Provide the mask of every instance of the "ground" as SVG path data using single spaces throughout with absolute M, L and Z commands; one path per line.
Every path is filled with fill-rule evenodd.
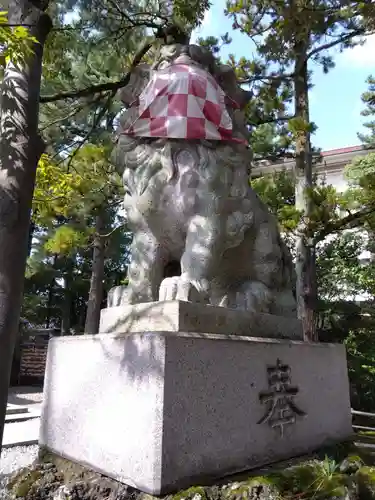
M 259 470 L 227 478 L 213 485 L 197 485 L 186 490 L 165 496 L 162 500 L 323 500 L 327 499 L 344 500 L 375 500 L 375 469 L 365 464 L 364 459 L 355 455 L 343 456 L 350 448 L 350 443 L 344 446 L 324 450 L 313 456 L 293 460 Z M 39 461 L 31 467 L 23 469 L 10 477 L 8 487 L 10 496 L 5 498 L 35 500 L 158 500 L 153 497 L 119 483 L 78 465 L 42 451 Z
M 9 389 L 8 400 L 8 404 L 15 405 L 29 406 L 36 404 L 41 403 L 43 399 L 43 390 L 39 387 L 22 386 L 18 387 L 12 387 Z
M 39 419 L 43 394 L 41 388 L 29 387 L 14 387 L 9 389 L 7 412 L 3 440 L 3 446 L 9 446 L 31 444 L 37 443 L 39 432 Z M 23 413 L 13 414 L 11 413 L 23 411 Z

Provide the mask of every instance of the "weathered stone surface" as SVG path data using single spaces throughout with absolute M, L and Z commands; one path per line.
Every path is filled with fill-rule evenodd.
M 10 479 L 7 486 L 8 491 L 16 498 L 23 498 L 27 500 L 100 500 L 126 500 L 134 496 L 134 489 L 105 477 L 90 470 L 82 467 L 76 466 L 71 462 L 59 459 L 58 457 L 49 455 L 48 458 L 54 462 L 44 463 L 42 460 L 36 463 L 31 467 L 20 471 L 14 474 Z
M 203 139 L 193 140 L 126 136 L 127 125 L 133 122 L 132 107 L 128 107 L 121 118 L 117 145 L 114 150 L 113 160 L 123 178 L 126 193 L 124 203 L 128 227 L 134 235 L 131 251 L 131 261 L 128 271 L 129 286 L 113 288 L 108 298 L 108 307 L 161 300 L 187 300 L 255 312 L 262 312 L 291 317 L 296 317 L 296 303 L 293 295 L 294 281 L 294 268 L 290 254 L 280 235 L 277 221 L 249 185 L 252 154 L 246 143 Z M 130 83 L 122 92 L 122 99 L 127 106 L 138 97 L 157 71 L 168 67 L 183 57 L 183 65 L 198 66 L 213 76 L 229 98 L 224 104 L 231 118 L 234 137 L 240 141 L 248 137 L 243 109 L 251 96 L 237 85 L 234 70 L 228 66 L 219 64 L 206 49 L 193 45 L 186 47 L 177 44 L 163 47 L 153 67 L 142 66 L 133 71 Z M 180 267 L 177 272 L 169 273 L 170 267 Z M 233 101 L 237 102 L 239 109 L 232 105 Z
M 294 318 L 288 318 L 267 314 L 256 314 L 251 312 L 181 301 L 156 302 L 106 308 L 101 311 L 100 333 L 124 333 L 153 331 L 226 334 L 257 337 L 302 339 L 302 326 L 300 321 Z
M 40 443 L 53 451 L 146 492 L 159 494 L 307 452 L 325 444 L 346 439 L 352 431 L 345 353 L 343 346 L 327 344 L 310 344 L 301 342 L 206 334 L 197 339 L 188 334 L 152 332 L 147 334 L 106 335 L 55 338 L 50 341 L 46 374 L 44 404 L 41 425 Z

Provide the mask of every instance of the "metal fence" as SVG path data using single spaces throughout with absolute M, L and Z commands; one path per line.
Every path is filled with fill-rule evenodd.
M 374 459 L 375 457 L 375 414 L 368 412 L 353 410 L 352 408 L 352 416 L 353 428 L 355 435 L 354 444 L 358 450 L 369 455 Z

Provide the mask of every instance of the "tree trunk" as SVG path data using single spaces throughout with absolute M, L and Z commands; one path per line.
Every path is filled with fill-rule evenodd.
M 52 25 L 50 17 L 39 9 L 36 0 L 33 4 L 25 0 L 10 0 L 8 12 L 10 24 L 31 26 L 30 32 L 40 42 L 33 47 L 34 53 L 27 61 L 16 66 L 9 61 L 6 68 L 1 90 L 2 99 L 0 147 L 0 444 L 2 440 L 13 352 L 18 332 L 28 245 L 30 213 L 37 164 L 44 147 L 43 142 L 38 133 L 38 115 L 43 47 Z
M 298 317 L 302 321 L 304 341 L 318 341 L 315 319 L 315 313 L 317 300 L 315 258 L 315 250 L 312 246 L 307 230 L 312 211 L 311 197 L 309 191 L 313 186 L 312 159 L 310 137 L 310 133 L 304 126 L 303 130 L 298 131 L 296 142 L 296 183 L 295 200 L 296 208 L 304 213 L 299 227 L 296 245 L 296 271 L 297 279 L 296 288 Z M 306 59 L 307 43 L 302 43 L 296 50 L 297 55 L 295 69 L 296 75 L 294 79 L 295 93 L 295 115 L 305 124 L 309 124 L 308 79 L 308 71 Z
M 53 300 L 53 296 L 55 289 L 55 273 L 57 262 L 57 254 L 55 254 L 53 258 L 52 268 L 53 270 L 53 275 L 50 284 L 48 288 L 48 296 L 46 309 L 46 318 L 45 327 L 46 329 L 50 328 L 51 322 L 51 317 Z
M 104 263 L 105 255 L 105 238 L 101 236 L 105 228 L 105 209 L 100 209 L 96 217 L 95 226 L 95 234 L 93 244 L 93 253 L 92 270 L 89 295 L 87 306 L 85 329 L 85 334 L 94 334 L 98 333 L 100 320 L 101 305 L 103 298 Z
M 68 271 L 63 279 L 63 294 L 64 292 L 63 301 L 61 315 L 61 332 L 60 330 L 61 335 L 70 335 L 71 320 L 72 298 L 70 282 L 71 284 L 71 277 Z
M 53 299 L 54 288 L 55 282 L 54 278 L 53 278 L 50 283 L 48 287 L 48 295 L 46 307 L 46 311 L 45 328 L 49 330 L 51 323 L 51 314 Z

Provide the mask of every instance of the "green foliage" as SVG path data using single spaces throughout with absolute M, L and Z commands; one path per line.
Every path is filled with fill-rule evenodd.
M 108 148 L 100 144 L 87 143 L 78 150 L 75 155 L 64 162 L 59 164 L 53 163 L 48 155 L 43 155 L 38 165 L 33 204 L 33 217 L 35 222 L 51 229 L 55 218 L 63 219 L 67 222 L 72 219 L 76 225 L 80 223 L 80 231 L 95 210 L 105 204 L 117 203 L 121 198 L 123 190 L 121 180 L 118 174 L 110 163 L 108 158 L 109 152 Z M 88 241 L 85 237 L 72 236 L 76 231 L 71 226 L 63 237 L 63 231 L 60 226 L 58 230 L 59 234 L 54 238 L 54 243 L 50 243 L 49 251 L 53 253 L 60 253 L 56 246 L 57 242 L 61 242 L 63 254 L 68 250 L 67 245 L 70 240 L 75 250 L 79 243 L 84 247 Z
M 360 499 L 365 500 L 372 500 L 375 495 L 375 468 L 366 466 L 357 471 L 356 477 L 358 486 L 358 494 Z
M 122 181 L 109 160 L 112 147 L 112 136 L 117 115 L 122 106 L 114 92 L 105 92 L 81 98 L 56 101 L 41 105 L 41 131 L 48 148 L 38 165 L 32 212 L 34 225 L 31 254 L 28 261 L 22 317 L 29 325 L 41 327 L 61 326 L 63 316 L 68 319 L 72 331 L 83 331 L 91 275 L 95 218 L 98 211 L 106 211 L 106 223 L 102 236 L 105 243 L 105 270 L 104 299 L 108 289 L 122 281 L 126 275 L 131 236 L 126 230 L 123 219 L 117 212 L 123 194 Z M 151 24 L 162 25 L 166 22 L 157 6 L 124 5 L 121 12 L 115 10 L 113 4 L 108 1 L 108 15 L 103 15 L 102 6 L 95 1 L 69 1 L 52 2 L 48 8 L 56 27 L 46 44 L 43 70 L 42 93 L 50 95 L 121 79 L 132 63 L 135 54 L 144 38 L 146 28 Z M 66 13 L 71 15 L 69 25 L 66 25 Z
M 295 176 L 293 171 L 284 170 L 271 173 L 251 180 L 251 184 L 254 189 L 277 217 L 282 231 L 288 233 L 295 232 L 300 223 L 303 216 L 302 212 L 296 209 L 295 204 Z M 306 223 L 306 235 L 312 237 L 334 221 L 340 220 L 340 210 L 342 210 L 346 197 L 337 192 L 333 186 L 325 184 L 324 180 L 320 180 L 320 182 L 315 184 L 313 189 L 307 189 L 306 191 L 312 207 L 309 218 L 304 217 Z
M 301 496 L 307 499 L 313 498 L 322 499 L 345 496 L 346 489 L 350 484 L 350 479 L 339 471 L 339 464 L 333 459 L 326 456 L 323 461 L 314 460 L 287 469 L 278 475 L 276 475 L 276 479 L 281 495 L 290 495 Z
M 291 118 L 288 122 L 288 128 L 294 138 L 298 137 L 298 136 L 307 132 L 311 133 L 315 133 L 316 128 L 315 124 L 306 121 L 300 117 L 293 117 L 295 118 Z
M 339 46 L 340 50 L 353 45 L 352 37 L 361 34 L 369 28 L 365 21 L 374 15 L 374 7 L 367 7 L 365 12 L 363 2 L 338 3 L 330 0 L 296 1 L 261 0 L 249 3 L 241 0 L 227 0 L 226 15 L 233 21 L 233 29 L 238 30 L 248 37 L 250 50 L 255 47 L 255 56 L 251 59 L 230 57 L 230 63 L 235 67 L 238 77 L 250 85 L 255 97 L 250 105 L 248 114 L 251 130 L 263 124 L 275 122 L 274 131 L 282 137 L 286 147 L 286 152 L 293 152 L 296 140 L 300 137 L 315 131 L 316 127 L 299 112 L 298 116 L 293 114 L 290 109 L 295 96 L 292 84 L 296 76 L 301 76 L 304 64 L 309 61 L 320 64 L 325 72 L 334 66 L 332 56 L 327 53 L 327 46 Z M 307 87 L 311 86 L 309 73 L 307 79 Z
M 253 498 L 254 492 L 261 493 L 262 497 L 281 500 L 286 499 L 301 499 L 308 500 L 319 499 L 323 500 L 331 498 L 342 498 L 346 497 L 347 491 L 355 491 L 355 475 L 353 475 L 351 470 L 347 473 L 340 472 L 344 464 L 349 459 L 347 458 L 342 462 L 336 461 L 331 455 L 327 456 L 322 459 L 311 459 L 283 469 L 277 470 L 272 470 L 267 474 L 263 476 L 255 476 L 241 481 L 237 481 L 225 489 L 223 497 L 229 500 L 236 500 L 246 498 Z M 354 474 L 362 464 L 361 460 L 359 459 L 356 467 L 352 469 Z
M 192 31 L 196 27 L 200 25 L 203 19 L 205 13 L 210 7 L 212 3 L 208 0 L 190 0 L 188 3 L 184 0 L 173 0 L 173 18 L 174 22 L 178 22 L 180 25 L 184 27 L 186 31 Z
M 255 160 L 264 160 L 262 159 L 276 160 L 281 157 L 293 156 L 290 150 L 292 138 L 287 126 L 273 123 L 265 123 L 256 126 L 252 126 L 251 145 Z M 249 120 L 251 120 L 251 110 L 248 111 Z
M 88 241 L 88 235 L 86 232 L 82 232 L 69 225 L 64 225 L 57 228 L 52 237 L 48 239 L 45 243 L 44 247 L 49 253 L 53 254 L 68 255 L 77 252 L 78 249 L 87 245 Z
M 367 247 L 367 239 L 366 234 L 355 232 L 349 232 L 334 236 L 319 247 L 317 253 L 317 264 L 319 271 L 318 275 L 320 295 L 327 300 L 343 300 L 346 298 L 352 298 L 360 296 L 373 296 L 375 292 L 375 265 L 372 261 L 364 262 L 359 259 Z
M 8 23 L 7 11 L 0 11 L 0 67 L 4 68 L 7 62 L 11 60 L 14 64 L 18 64 L 20 62 L 26 57 L 32 54 L 33 43 L 37 43 L 37 41 L 34 37 L 30 35 L 28 28 L 21 26 L 11 27 Z
M 268 206 L 278 219 L 282 231 L 290 232 L 296 229 L 301 216 L 300 212 L 296 210 L 295 205 L 294 175 L 291 171 L 282 170 L 282 171 L 269 175 L 257 178 L 251 181 L 251 186 Z
M 344 208 L 349 212 L 358 212 L 359 215 L 364 214 L 359 219 L 355 219 L 352 226 L 361 225 L 372 233 L 375 229 L 375 153 L 370 153 L 363 156 L 360 156 L 353 160 L 353 162 L 346 167 L 345 173 L 351 186 L 346 194 L 345 204 Z
M 69 208 L 73 195 L 80 191 L 83 178 L 79 175 L 71 173 L 67 173 L 63 168 L 52 161 L 48 155 L 43 154 L 38 164 L 33 200 L 33 217 L 35 221 L 41 223 L 59 215 L 66 217 L 69 215 Z
M 368 189 L 372 190 L 375 186 L 374 175 L 375 177 L 375 153 L 369 153 L 365 155 L 356 157 L 346 168 L 345 173 L 347 178 L 356 186 L 358 186 L 364 189 Z
M 375 147 L 375 121 L 374 117 L 375 113 L 375 80 L 372 75 L 367 78 L 368 90 L 362 94 L 362 100 L 366 107 L 361 113 L 362 116 L 370 118 L 370 121 L 365 122 L 364 125 L 368 130 L 368 134 L 357 134 L 362 142 L 370 147 Z
M 373 411 L 375 404 L 374 386 L 375 382 L 375 348 L 373 338 L 374 338 L 375 328 L 373 313 L 364 317 L 363 327 L 358 327 L 349 331 L 345 343 L 347 351 L 349 374 L 352 386 L 352 403 L 353 407 L 362 409 L 369 411 Z
M 352 403 L 355 408 L 373 410 L 375 406 L 374 384 L 375 346 L 374 342 L 375 316 L 372 300 L 375 294 L 375 261 L 373 257 L 374 243 L 372 233 L 351 230 L 343 233 L 344 226 L 337 232 L 327 233 L 326 238 L 316 247 L 316 268 L 319 298 L 318 320 L 319 337 L 321 341 L 346 342 L 349 372 L 352 390 Z M 365 200 L 369 203 L 373 194 L 371 186 L 372 166 L 370 161 L 368 169 L 358 170 L 356 174 L 351 170 L 352 186 L 348 193 L 338 194 L 331 186 L 324 184 L 318 185 L 309 194 L 314 206 L 308 228 L 312 235 L 333 222 L 340 222 L 340 217 L 356 207 Z M 293 252 L 296 231 L 301 215 L 294 209 L 294 177 L 291 172 L 283 171 L 251 180 L 252 186 L 277 217 L 281 228 L 287 238 L 287 242 Z M 367 217 L 364 228 L 372 229 L 372 219 Z M 363 221 L 356 221 L 357 227 L 363 228 Z M 363 259 L 365 251 L 370 258 Z M 357 160 L 356 165 L 361 162 L 368 160 Z M 359 175 L 362 171 L 365 179 Z

